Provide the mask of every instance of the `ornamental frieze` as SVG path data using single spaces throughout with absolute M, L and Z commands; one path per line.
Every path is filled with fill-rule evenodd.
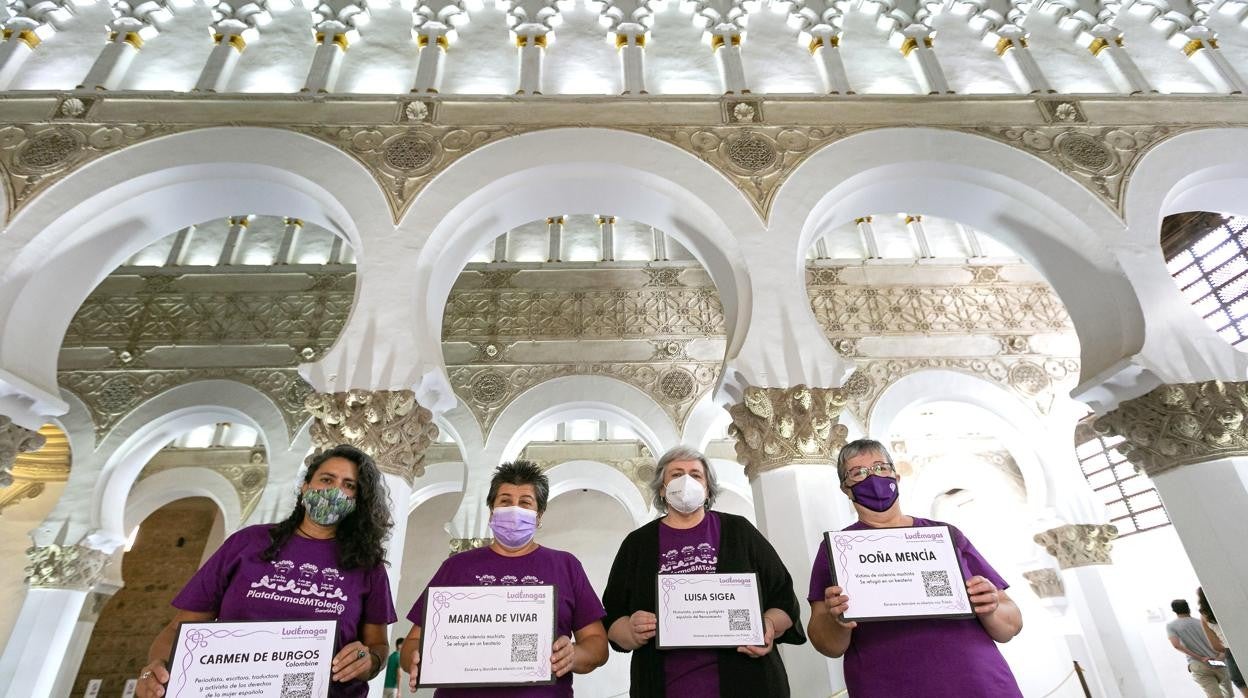
M 1112 542 L 1118 535 L 1118 529 L 1112 524 L 1068 524 L 1045 531 L 1034 536 L 1034 541 L 1057 559 L 1060 569 L 1065 570 L 1084 566 L 1112 564 L 1111 554 Z
M 36 431 L 17 425 L 8 416 L 0 415 L 0 488 L 10 486 L 13 482 L 12 470 L 19 456 L 24 453 L 35 451 L 44 446 L 46 439 L 44 435 Z
M 1180 466 L 1223 458 L 1248 455 L 1248 429 L 1245 420 L 1248 409 L 1248 383 L 1238 382 L 1206 381 L 1197 383 L 1163 385 L 1140 397 L 1122 402 L 1119 407 L 1094 421 L 1093 428 L 1097 433 L 1121 436 L 1126 440 L 1115 448 L 1151 477 Z
M 678 427 L 682 427 L 697 400 L 716 383 L 720 364 L 713 362 L 678 362 L 621 363 L 560 363 L 481 367 L 464 365 L 447 367 L 450 381 L 456 393 L 472 411 L 485 431 L 489 430 L 503 409 L 523 392 L 545 381 L 565 376 L 584 375 L 614 378 L 637 387 L 654 399 Z
M 78 397 L 86 405 L 94 424 L 97 444 L 123 418 L 142 403 L 174 387 L 204 380 L 233 380 L 255 388 L 273 400 L 283 415 L 289 435 L 292 439 L 308 418 L 304 405 L 305 398 L 313 390 L 292 366 L 291 368 L 275 368 L 114 369 L 93 371 L 63 371 L 58 373 L 58 384 Z
M 1041 599 L 1050 598 L 1061 598 L 1066 596 L 1064 584 L 1057 570 L 1047 567 L 1039 569 L 1023 572 L 1023 576 L 1028 582 L 1036 596 Z
M 1037 333 L 1072 331 L 1073 326 L 1061 300 L 1047 285 L 997 283 L 956 286 L 911 285 L 899 286 L 873 286 L 833 283 L 808 285 L 808 294 L 816 319 L 828 335 L 951 334 L 984 333 Z
M 742 402 L 730 406 L 728 410 L 732 418 L 729 435 L 734 437 L 737 459 L 751 480 L 766 471 L 797 463 L 835 464 L 839 451 L 847 442 L 848 429 L 838 421 L 847 400 L 844 390 L 831 388 L 813 388 L 800 385 L 790 388 L 771 388 L 747 387 Z
M 26 584 L 32 588 L 49 588 L 88 591 L 101 579 L 103 571 L 110 557 L 107 553 L 80 545 L 63 546 L 55 544 L 28 548 L 26 552 L 29 561 L 26 568 Z
M 437 438 L 439 430 L 432 422 L 433 416 L 429 409 L 419 405 L 412 390 L 353 390 L 333 394 L 312 393 L 307 396 L 305 406 L 313 418 L 310 433 L 317 452 L 341 444 L 352 444 L 372 457 L 381 471 L 405 478 L 409 482 L 425 473 L 424 452 Z

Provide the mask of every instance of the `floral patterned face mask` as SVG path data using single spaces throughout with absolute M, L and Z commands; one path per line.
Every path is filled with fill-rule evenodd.
M 302 500 L 309 517 L 317 524 L 325 526 L 333 526 L 355 510 L 356 502 L 341 489 L 336 487 L 322 489 L 307 489 L 302 496 Z

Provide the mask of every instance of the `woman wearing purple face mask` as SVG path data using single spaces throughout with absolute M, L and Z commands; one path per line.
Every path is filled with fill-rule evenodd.
M 549 499 L 549 480 L 534 463 L 525 461 L 504 464 L 495 470 L 487 498 L 493 542 L 488 546 L 453 555 L 442 564 L 409 612 L 408 619 L 414 623 L 401 648 L 401 666 L 409 671 L 412 690 L 419 686 L 421 636 L 429 586 L 550 585 L 557 587 L 556 639 L 551 649 L 551 667 L 558 680 L 554 685 L 514 687 L 469 688 L 440 688 L 435 691 L 436 698 L 564 698 L 573 696 L 572 673 L 587 673 L 607 662 L 608 655 L 606 632 L 602 623 L 605 612 L 579 561 L 571 554 L 538 545 L 533 539 Z
M 996 643 L 1009 641 L 1022 630 L 1021 611 L 1004 591 L 1008 585 L 955 526 L 903 514 L 898 503 L 900 477 L 885 446 L 876 441 L 864 439 L 846 444 L 837 458 L 842 491 L 851 499 L 860 520 L 844 530 L 949 525 L 976 618 L 846 622 L 841 618 L 853 602 L 831 579 L 828 548 L 821 543 L 815 559 L 808 598 L 812 612 L 807 632 L 816 650 L 829 657 L 844 657 L 844 673 L 849 694 L 857 698 L 891 698 L 901 696 L 922 696 L 926 698 L 1021 698 L 1022 694 Z M 903 655 L 907 660 L 900 665 L 896 660 Z

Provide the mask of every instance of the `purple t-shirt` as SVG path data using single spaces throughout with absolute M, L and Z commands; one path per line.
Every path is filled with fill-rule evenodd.
M 271 525 L 256 525 L 242 529 L 230 536 L 197 572 L 172 601 L 172 606 L 181 610 L 216 613 L 219 621 L 276 620 L 338 620 L 335 651 L 359 638 L 360 626 L 365 623 L 387 625 L 397 620 L 384 565 L 379 564 L 369 569 L 341 569 L 336 542 L 292 536 L 272 562 L 261 560 L 261 553 L 269 546 Z M 367 681 L 357 679 L 346 683 L 330 682 L 330 697 L 351 698 L 368 695 Z
M 926 698 L 1023 698 L 1012 673 L 995 643 L 976 618 L 964 619 L 933 619 L 860 622 L 853 630 L 849 647 L 844 657 L 844 673 L 849 694 L 855 698 L 892 698 L 900 696 L 922 696 Z M 914 517 L 915 527 L 949 525 L 962 572 L 966 579 L 976 575 L 985 577 L 1001 590 L 1009 587 L 956 526 Z M 816 603 L 824 598 L 826 588 L 833 585 L 827 545 L 821 542 L 813 566 L 808 600 Z M 857 522 L 843 530 L 871 529 L 865 523 Z
M 694 574 L 715 573 L 717 569 L 721 527 L 718 515 L 708 510 L 700 523 L 690 529 L 677 529 L 659 522 L 659 574 Z M 719 698 L 718 651 L 713 649 L 673 649 L 664 651 L 664 667 L 666 695 L 687 698 Z
M 580 562 L 570 553 L 542 547 L 520 557 L 510 557 L 499 554 L 487 546 L 450 556 L 440 567 L 416 601 L 407 617 L 415 626 L 423 626 L 428 588 L 444 586 L 555 585 L 558 607 L 555 635 L 572 637 L 574 632 L 604 618 L 606 614 L 602 603 L 592 588 Z M 570 698 L 573 694 L 573 674 L 569 671 L 553 685 L 541 686 L 474 688 L 440 688 L 435 691 L 436 698 Z

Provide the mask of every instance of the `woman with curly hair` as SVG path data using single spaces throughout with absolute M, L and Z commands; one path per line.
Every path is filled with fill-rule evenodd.
M 149 663 L 143 668 L 136 690 L 140 698 L 163 697 L 169 676 L 167 662 L 181 622 L 271 620 L 338 620 L 329 694 L 332 698 L 355 698 L 368 695 L 368 681 L 384 667 L 388 646 L 386 626 L 396 620 L 385 565 L 383 544 L 393 524 L 387 504 L 387 494 L 378 468 L 367 454 L 346 444 L 316 453 L 309 463 L 294 511 L 283 522 L 246 527 L 231 535 L 189 581 L 171 603 L 177 611 L 172 621 L 157 635 L 149 650 Z M 326 599 L 326 605 L 306 604 L 308 592 Z M 324 610 L 333 608 L 340 609 L 335 617 Z

